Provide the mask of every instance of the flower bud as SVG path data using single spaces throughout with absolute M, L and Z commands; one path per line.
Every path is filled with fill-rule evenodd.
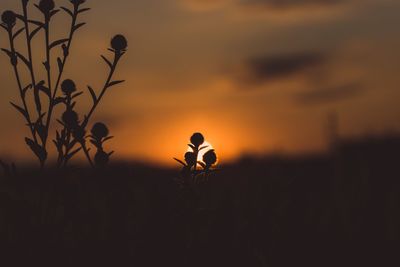
M 41 0 L 39 4 L 39 8 L 42 13 L 47 14 L 55 8 L 55 4 L 53 0 Z
M 1 17 L 2 21 L 8 28 L 12 28 L 15 25 L 16 21 L 16 15 L 13 11 L 9 10 L 8 10 L 4 12 L 3 13 Z
M 111 46 L 114 50 L 119 52 L 124 51 L 127 47 L 127 42 L 126 38 L 122 35 L 119 34 L 119 35 L 114 36 L 111 41 Z
M 65 79 L 61 85 L 61 88 L 62 92 L 66 95 L 70 95 L 74 92 L 76 91 L 76 87 L 75 83 L 71 80 L 70 79 Z
M 203 155 L 203 160 L 206 164 L 207 166 L 211 166 L 215 164 L 217 161 L 217 156 L 214 150 L 210 150 Z
M 109 132 L 109 131 L 106 125 L 102 123 L 98 123 L 94 124 L 91 130 L 92 136 L 99 140 L 108 136 Z
M 195 133 L 191 136 L 190 141 L 194 146 L 198 148 L 200 145 L 204 143 L 204 136 L 200 133 Z
M 75 127 L 73 131 L 73 137 L 80 142 L 83 142 L 85 140 L 85 136 L 86 132 L 84 128 L 80 126 L 76 127 Z
M 75 5 L 80 5 L 86 2 L 86 0 L 70 0 L 71 3 Z
M 195 164 L 197 161 L 195 153 L 191 152 L 187 152 L 185 155 L 185 160 L 188 165 L 191 166 L 195 165 Z
M 79 124 L 78 119 L 78 115 L 75 111 L 69 110 L 68 110 L 64 112 L 62 116 L 62 120 L 66 126 L 67 128 L 71 129 L 76 128 Z

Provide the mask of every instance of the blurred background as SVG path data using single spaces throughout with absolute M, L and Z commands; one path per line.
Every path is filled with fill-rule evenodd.
M 99 54 L 106 55 L 111 37 L 118 33 L 124 34 L 129 42 L 128 52 L 117 72 L 117 79 L 126 79 L 127 83 L 111 89 L 92 121 L 106 122 L 115 138 L 108 144 L 111 149 L 116 150 L 115 159 L 138 161 L 166 165 L 176 164 L 172 159 L 185 152 L 188 139 L 193 132 L 200 130 L 217 151 L 221 162 L 228 162 L 249 155 L 259 155 L 279 152 L 288 155 L 325 151 L 334 137 L 357 138 L 361 136 L 393 135 L 400 130 L 400 108 L 398 104 L 400 77 L 397 73 L 400 66 L 399 1 L 393 0 L 131 0 L 98 0 L 85 3 L 93 10 L 81 17 L 89 24 L 78 32 L 72 46 L 72 52 L 64 77 L 75 80 L 79 88 L 85 91 L 85 101 L 77 108 L 86 113 L 90 106 L 90 96 L 85 89 L 88 84 L 99 90 L 108 71 Z M 21 116 L 8 104 L 9 100 L 18 101 L 17 87 L 6 54 L 0 56 L 0 121 L 1 125 L 0 154 L 18 161 L 34 159 L 23 141 L 28 132 Z M 59 15 L 59 19 L 53 27 L 53 39 L 67 35 L 66 21 Z M 2 0 L 1 9 L 21 10 L 19 1 Z M 6 37 L 3 33 L 0 38 L 0 47 L 9 47 Z M 40 41 L 35 44 L 35 51 L 42 51 L 43 45 Z M 69 5 L 67 0 L 57 0 L 56 5 Z M 42 61 L 38 56 L 34 61 L 40 65 Z

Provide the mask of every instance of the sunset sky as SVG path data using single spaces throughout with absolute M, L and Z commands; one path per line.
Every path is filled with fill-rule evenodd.
M 400 1 L 396 0 L 112 0 L 88 0 L 85 5 L 93 9 L 80 18 L 88 24 L 78 32 L 74 41 L 64 77 L 73 79 L 85 93 L 78 109 L 85 113 L 90 107 L 90 96 L 85 89 L 88 84 L 99 90 L 106 77 L 107 69 L 99 55 L 108 55 L 107 49 L 113 34 L 125 34 L 129 43 L 128 51 L 117 71 L 116 79 L 125 79 L 126 83 L 109 90 L 93 120 L 106 122 L 115 138 L 108 145 L 107 149 L 116 151 L 115 158 L 149 161 L 164 164 L 175 164 L 171 157 L 179 157 L 185 152 L 189 137 L 194 131 L 201 131 L 219 154 L 222 162 L 232 160 L 244 154 L 258 154 L 274 152 L 295 153 L 325 149 L 327 138 L 327 116 L 334 112 L 338 114 L 340 135 L 347 136 L 400 131 L 400 51 Z M 19 103 L 15 79 L 7 55 L 0 54 L 0 154 L 19 160 L 33 158 L 23 140 L 29 134 L 22 118 L 9 104 L 11 100 Z M 67 34 L 68 25 L 64 13 L 59 13 L 52 38 L 61 37 Z M 20 1 L 1 0 L 0 9 L 20 11 Z M 0 35 L 0 46 L 9 48 L 6 34 L 3 30 Z M 40 56 L 44 37 L 40 35 L 34 49 Z M 69 0 L 58 0 L 55 4 L 70 5 Z

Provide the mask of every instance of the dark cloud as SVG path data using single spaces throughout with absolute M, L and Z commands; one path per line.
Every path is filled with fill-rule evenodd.
M 280 55 L 251 58 L 243 64 L 239 74 L 237 75 L 240 81 L 254 83 L 258 84 L 279 79 L 285 79 L 297 74 L 301 74 L 310 69 L 321 67 L 327 60 L 327 56 L 320 53 L 315 53 L 312 52 L 308 53 L 301 53 Z
M 295 101 L 299 104 L 305 105 L 324 104 L 331 102 L 335 102 L 355 97 L 359 95 L 364 92 L 363 88 L 360 84 L 356 83 L 351 83 L 353 84 L 348 84 L 340 86 L 316 89 L 297 94 L 295 97 Z
M 241 0 L 240 3 L 243 6 L 260 6 L 268 8 L 280 9 L 297 8 L 301 7 L 318 6 L 325 6 L 337 4 L 342 3 L 345 1 L 343 0 Z

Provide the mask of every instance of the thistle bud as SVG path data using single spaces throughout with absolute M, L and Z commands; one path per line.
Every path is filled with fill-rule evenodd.
M 195 164 L 197 161 L 195 153 L 191 152 L 187 152 L 185 155 L 185 160 L 188 165 L 188 166 L 192 166 L 195 165 Z
M 116 51 L 120 52 L 126 50 L 127 46 L 127 42 L 126 38 L 122 35 L 119 34 L 119 35 L 114 36 L 111 41 L 111 47 Z
M 217 161 L 217 156 L 214 150 L 210 150 L 203 155 L 203 160 L 206 164 L 207 166 L 211 166 L 215 164 Z
M 200 133 L 195 133 L 191 136 L 190 141 L 194 146 L 198 148 L 200 145 L 204 143 L 204 136 Z
M 95 139 L 100 140 L 108 136 L 109 132 L 109 131 L 106 125 L 102 123 L 97 123 L 92 127 L 91 132 L 94 138 L 97 138 Z
M 43 14 L 48 14 L 55 8 L 55 4 L 53 0 L 41 0 L 38 6 L 40 10 Z
M 9 10 L 8 10 L 4 12 L 3 13 L 1 17 L 2 21 L 8 28 L 12 28 L 15 25 L 16 21 L 16 15 L 13 11 Z
M 62 92 L 66 95 L 70 95 L 74 92 L 76 91 L 76 87 L 75 83 L 71 80 L 70 79 L 65 79 L 61 85 L 61 88 Z

